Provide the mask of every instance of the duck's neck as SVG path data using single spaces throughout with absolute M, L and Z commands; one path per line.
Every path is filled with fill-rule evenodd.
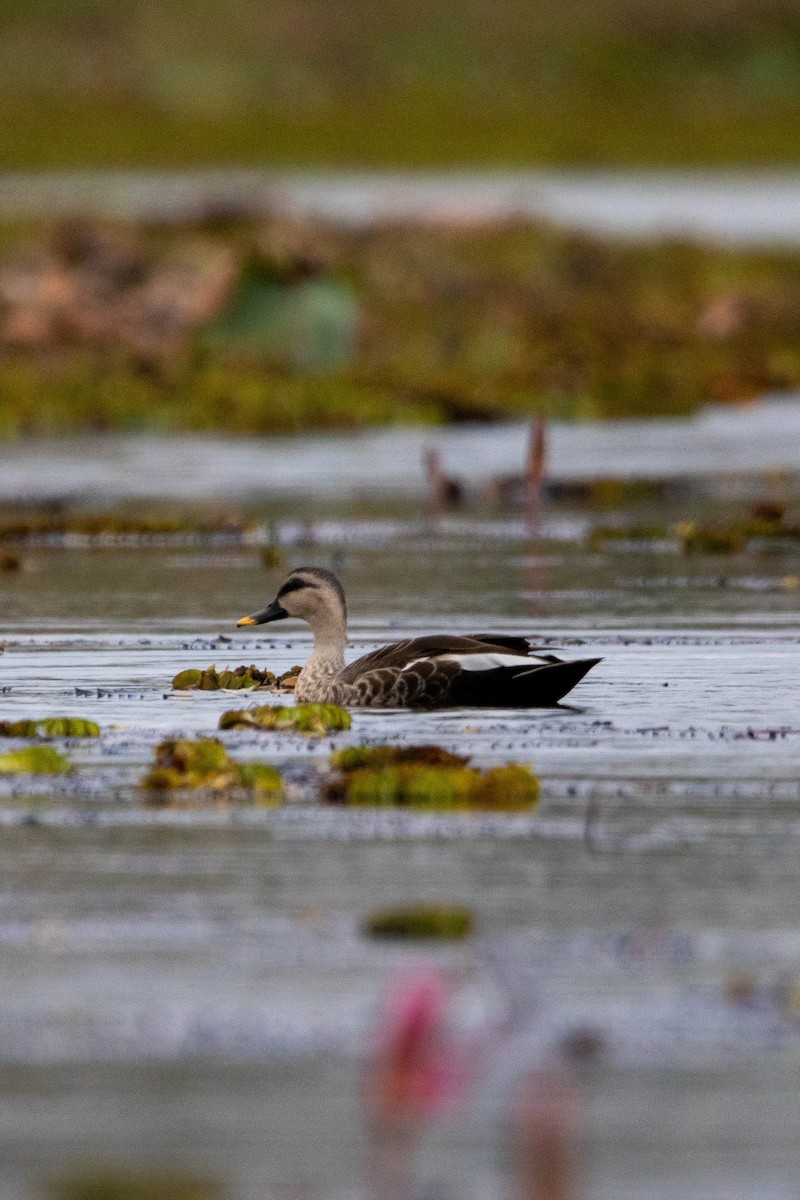
M 344 620 L 335 624 L 327 623 L 323 629 L 314 629 L 314 643 L 312 652 L 298 679 L 296 690 L 297 699 L 303 702 L 325 700 L 325 691 L 345 667 L 346 624 Z

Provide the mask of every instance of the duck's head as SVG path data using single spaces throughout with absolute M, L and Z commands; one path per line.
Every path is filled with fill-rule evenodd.
M 242 618 L 237 622 L 238 626 L 257 625 L 293 617 L 305 620 L 315 632 L 323 632 L 327 629 L 336 630 L 346 624 L 347 614 L 344 590 L 337 577 L 327 569 L 315 567 L 303 567 L 293 570 L 280 587 L 274 600 L 263 610 Z

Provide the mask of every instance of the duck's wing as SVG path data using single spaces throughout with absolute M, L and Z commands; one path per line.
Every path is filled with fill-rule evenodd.
M 380 648 L 349 665 L 338 679 L 357 689 L 363 704 L 375 705 L 425 707 L 442 706 L 499 707 L 547 707 L 557 703 L 600 659 L 564 662 L 552 656 L 532 652 L 526 639 L 481 635 L 477 637 L 436 636 L 411 639 Z
M 557 658 L 544 652 L 532 652 L 529 640 L 522 637 L 486 634 L 468 636 L 434 635 L 410 639 L 389 644 L 363 656 L 347 666 L 338 678 L 344 683 L 353 683 L 362 675 L 372 670 L 388 668 L 403 669 L 423 659 L 434 660 L 447 656 L 470 657 L 474 655 L 510 655 L 525 659 L 529 666 L 543 665 L 550 662 L 559 662 Z

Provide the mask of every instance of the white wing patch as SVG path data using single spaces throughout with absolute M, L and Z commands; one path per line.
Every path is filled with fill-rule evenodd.
M 518 667 L 522 666 L 533 667 L 541 665 L 551 665 L 549 660 L 530 655 L 521 655 L 497 653 L 473 653 L 469 654 L 451 654 L 435 656 L 435 661 L 457 663 L 464 671 L 487 671 L 505 667 Z M 423 657 L 407 664 L 402 670 L 407 671 L 419 663 L 431 660 Z

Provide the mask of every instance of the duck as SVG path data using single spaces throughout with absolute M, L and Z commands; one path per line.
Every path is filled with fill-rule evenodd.
M 314 634 L 313 652 L 297 679 L 294 696 L 299 703 L 332 703 L 343 707 L 418 708 L 467 707 L 474 708 L 534 708 L 555 706 L 600 660 L 596 658 L 566 661 L 532 646 L 529 637 L 479 633 L 471 636 L 437 635 L 412 638 L 385 645 L 346 665 L 347 603 L 342 583 L 331 570 L 315 566 L 295 568 L 279 587 L 275 599 L 262 610 L 237 620 L 237 627 L 260 625 L 293 617 L 306 621 Z

